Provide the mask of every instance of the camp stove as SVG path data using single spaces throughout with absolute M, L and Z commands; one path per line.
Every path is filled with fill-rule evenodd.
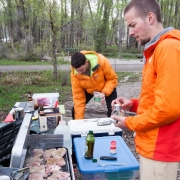
M 58 148 L 62 148 L 63 146 L 63 135 L 61 134 L 31 134 L 30 136 L 30 128 L 32 116 L 32 114 L 28 113 L 26 113 L 21 126 L 18 133 L 16 140 L 12 149 L 11 155 L 10 166 L 12 168 L 17 168 L 17 169 L 26 167 L 27 160 L 32 156 L 32 153 L 33 149 L 43 149 L 44 151 L 49 149 Z M 63 157 L 66 163 L 66 165 L 61 167 L 61 171 L 65 172 L 69 172 L 71 180 L 74 180 L 74 173 L 73 169 L 71 156 L 67 149 L 67 151 L 64 157 Z M 24 180 L 25 180 L 29 178 L 25 178 Z

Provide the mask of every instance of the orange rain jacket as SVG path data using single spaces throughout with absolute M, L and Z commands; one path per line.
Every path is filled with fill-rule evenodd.
M 171 26 L 162 32 L 153 40 L 145 47 L 144 55 L 146 60 L 143 68 L 142 75 L 142 84 L 140 96 L 139 101 L 136 99 L 132 99 L 133 103 L 132 111 L 137 111 L 138 116 L 131 117 L 127 117 L 125 122 L 128 128 L 136 132 L 135 141 L 136 145 L 136 149 L 139 154 L 147 158 L 161 161 L 166 162 L 180 162 L 180 30 L 174 30 Z
M 108 59 L 101 54 L 99 54 L 93 51 L 81 51 L 81 53 L 85 54 L 86 58 L 90 63 L 91 69 L 90 76 L 85 75 L 81 74 L 78 74 L 74 68 L 72 66 L 71 73 L 71 80 L 73 97 L 75 113 L 75 119 L 83 119 L 84 117 L 85 108 L 86 102 L 85 89 L 88 93 L 93 95 L 93 92 L 96 91 L 101 92 L 105 94 L 105 96 L 109 96 L 117 85 L 118 83 L 118 78 L 115 72 L 109 62 Z

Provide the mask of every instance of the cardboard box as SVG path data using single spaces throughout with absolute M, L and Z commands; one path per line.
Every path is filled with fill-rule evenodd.
M 54 131 L 54 130 L 62 119 L 62 116 L 60 112 L 59 113 L 59 108 L 43 108 L 44 112 L 44 115 L 43 116 L 39 115 L 39 120 L 40 132 L 49 131 L 47 130 L 53 131 Z
M 92 162 L 92 160 L 86 159 L 84 158 L 85 144 L 85 138 L 74 138 L 74 142 L 75 152 L 80 173 L 83 180 L 90 180 L 88 179 L 95 180 L 105 180 L 103 179 L 110 180 L 135 180 L 137 176 L 139 167 L 139 163 L 138 162 L 124 141 L 120 136 L 109 136 L 105 137 L 95 137 L 94 156 L 93 158 L 97 159 L 98 163 Z M 117 153 L 113 155 L 110 152 L 110 141 L 115 140 L 117 144 L 116 145 Z M 112 156 L 117 157 L 117 160 L 113 161 L 114 162 L 107 160 L 100 160 L 100 156 Z M 101 166 L 98 164 L 99 162 L 100 164 L 111 163 L 117 163 L 126 164 L 123 166 L 113 165 Z
M 63 116 L 59 113 L 55 114 L 47 115 L 43 116 L 39 116 L 39 122 L 40 128 L 40 132 L 49 131 L 47 130 L 52 130 L 52 131 L 56 128 L 59 123 L 59 121 L 63 118 L 60 116 Z

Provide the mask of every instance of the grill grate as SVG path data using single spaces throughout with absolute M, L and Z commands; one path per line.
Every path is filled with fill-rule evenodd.
M 60 171 L 70 173 L 70 176 L 72 180 L 73 178 L 72 173 L 70 165 L 70 162 L 68 154 L 68 150 L 69 149 L 65 148 L 67 152 L 66 153 L 63 157 L 64 161 L 65 160 L 66 163 L 63 167 L 62 165 Z M 27 167 L 28 162 L 27 164 L 27 162 L 29 158 L 34 156 L 33 153 L 33 149 L 29 149 L 26 154 L 25 163 L 24 162 L 24 167 Z M 46 164 L 46 161 L 45 160 L 42 156 L 39 158 L 43 160 L 41 164 L 44 165 Z M 52 149 L 56 149 L 61 148 L 63 147 L 55 147 Z M 45 150 L 48 150 L 49 148 L 47 149 L 42 149 L 45 153 Z M 48 178 L 43 178 L 46 179 Z M 64 180 L 63 178 L 62 180 Z

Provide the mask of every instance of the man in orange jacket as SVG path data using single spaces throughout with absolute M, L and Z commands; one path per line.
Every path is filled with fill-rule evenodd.
M 137 116 L 132 117 L 114 116 L 111 117 L 117 121 L 116 126 L 125 129 L 127 128 L 136 132 L 135 138 L 136 150 L 140 156 L 140 180 L 176 180 L 177 176 L 177 171 L 180 165 L 180 82 L 180 31 L 176 30 L 171 27 L 163 28 L 161 15 L 160 6 L 156 0 L 132 0 L 125 8 L 124 13 L 124 17 L 128 27 L 129 27 L 129 35 L 134 37 L 141 46 L 145 45 L 144 50 L 144 65 L 142 73 L 142 84 L 140 96 L 138 99 L 127 99 L 123 97 L 118 98 L 112 102 L 112 106 L 117 103 L 121 105 L 122 109 L 137 112 Z
M 99 54 L 93 51 L 80 51 L 82 52 L 77 52 L 72 55 L 71 60 L 72 69 L 71 72 L 71 76 L 72 92 L 73 96 L 74 106 L 72 109 L 72 115 L 73 119 L 84 119 L 85 107 L 86 105 L 93 96 L 95 91 L 99 92 L 100 96 L 102 97 L 102 101 L 100 102 L 103 104 L 105 100 L 106 102 L 108 111 L 106 116 L 110 117 L 112 109 L 111 108 L 111 103 L 113 99 L 117 98 L 116 85 L 117 87 L 118 82 L 118 78 L 115 72 L 109 62 L 108 59 L 101 54 Z

